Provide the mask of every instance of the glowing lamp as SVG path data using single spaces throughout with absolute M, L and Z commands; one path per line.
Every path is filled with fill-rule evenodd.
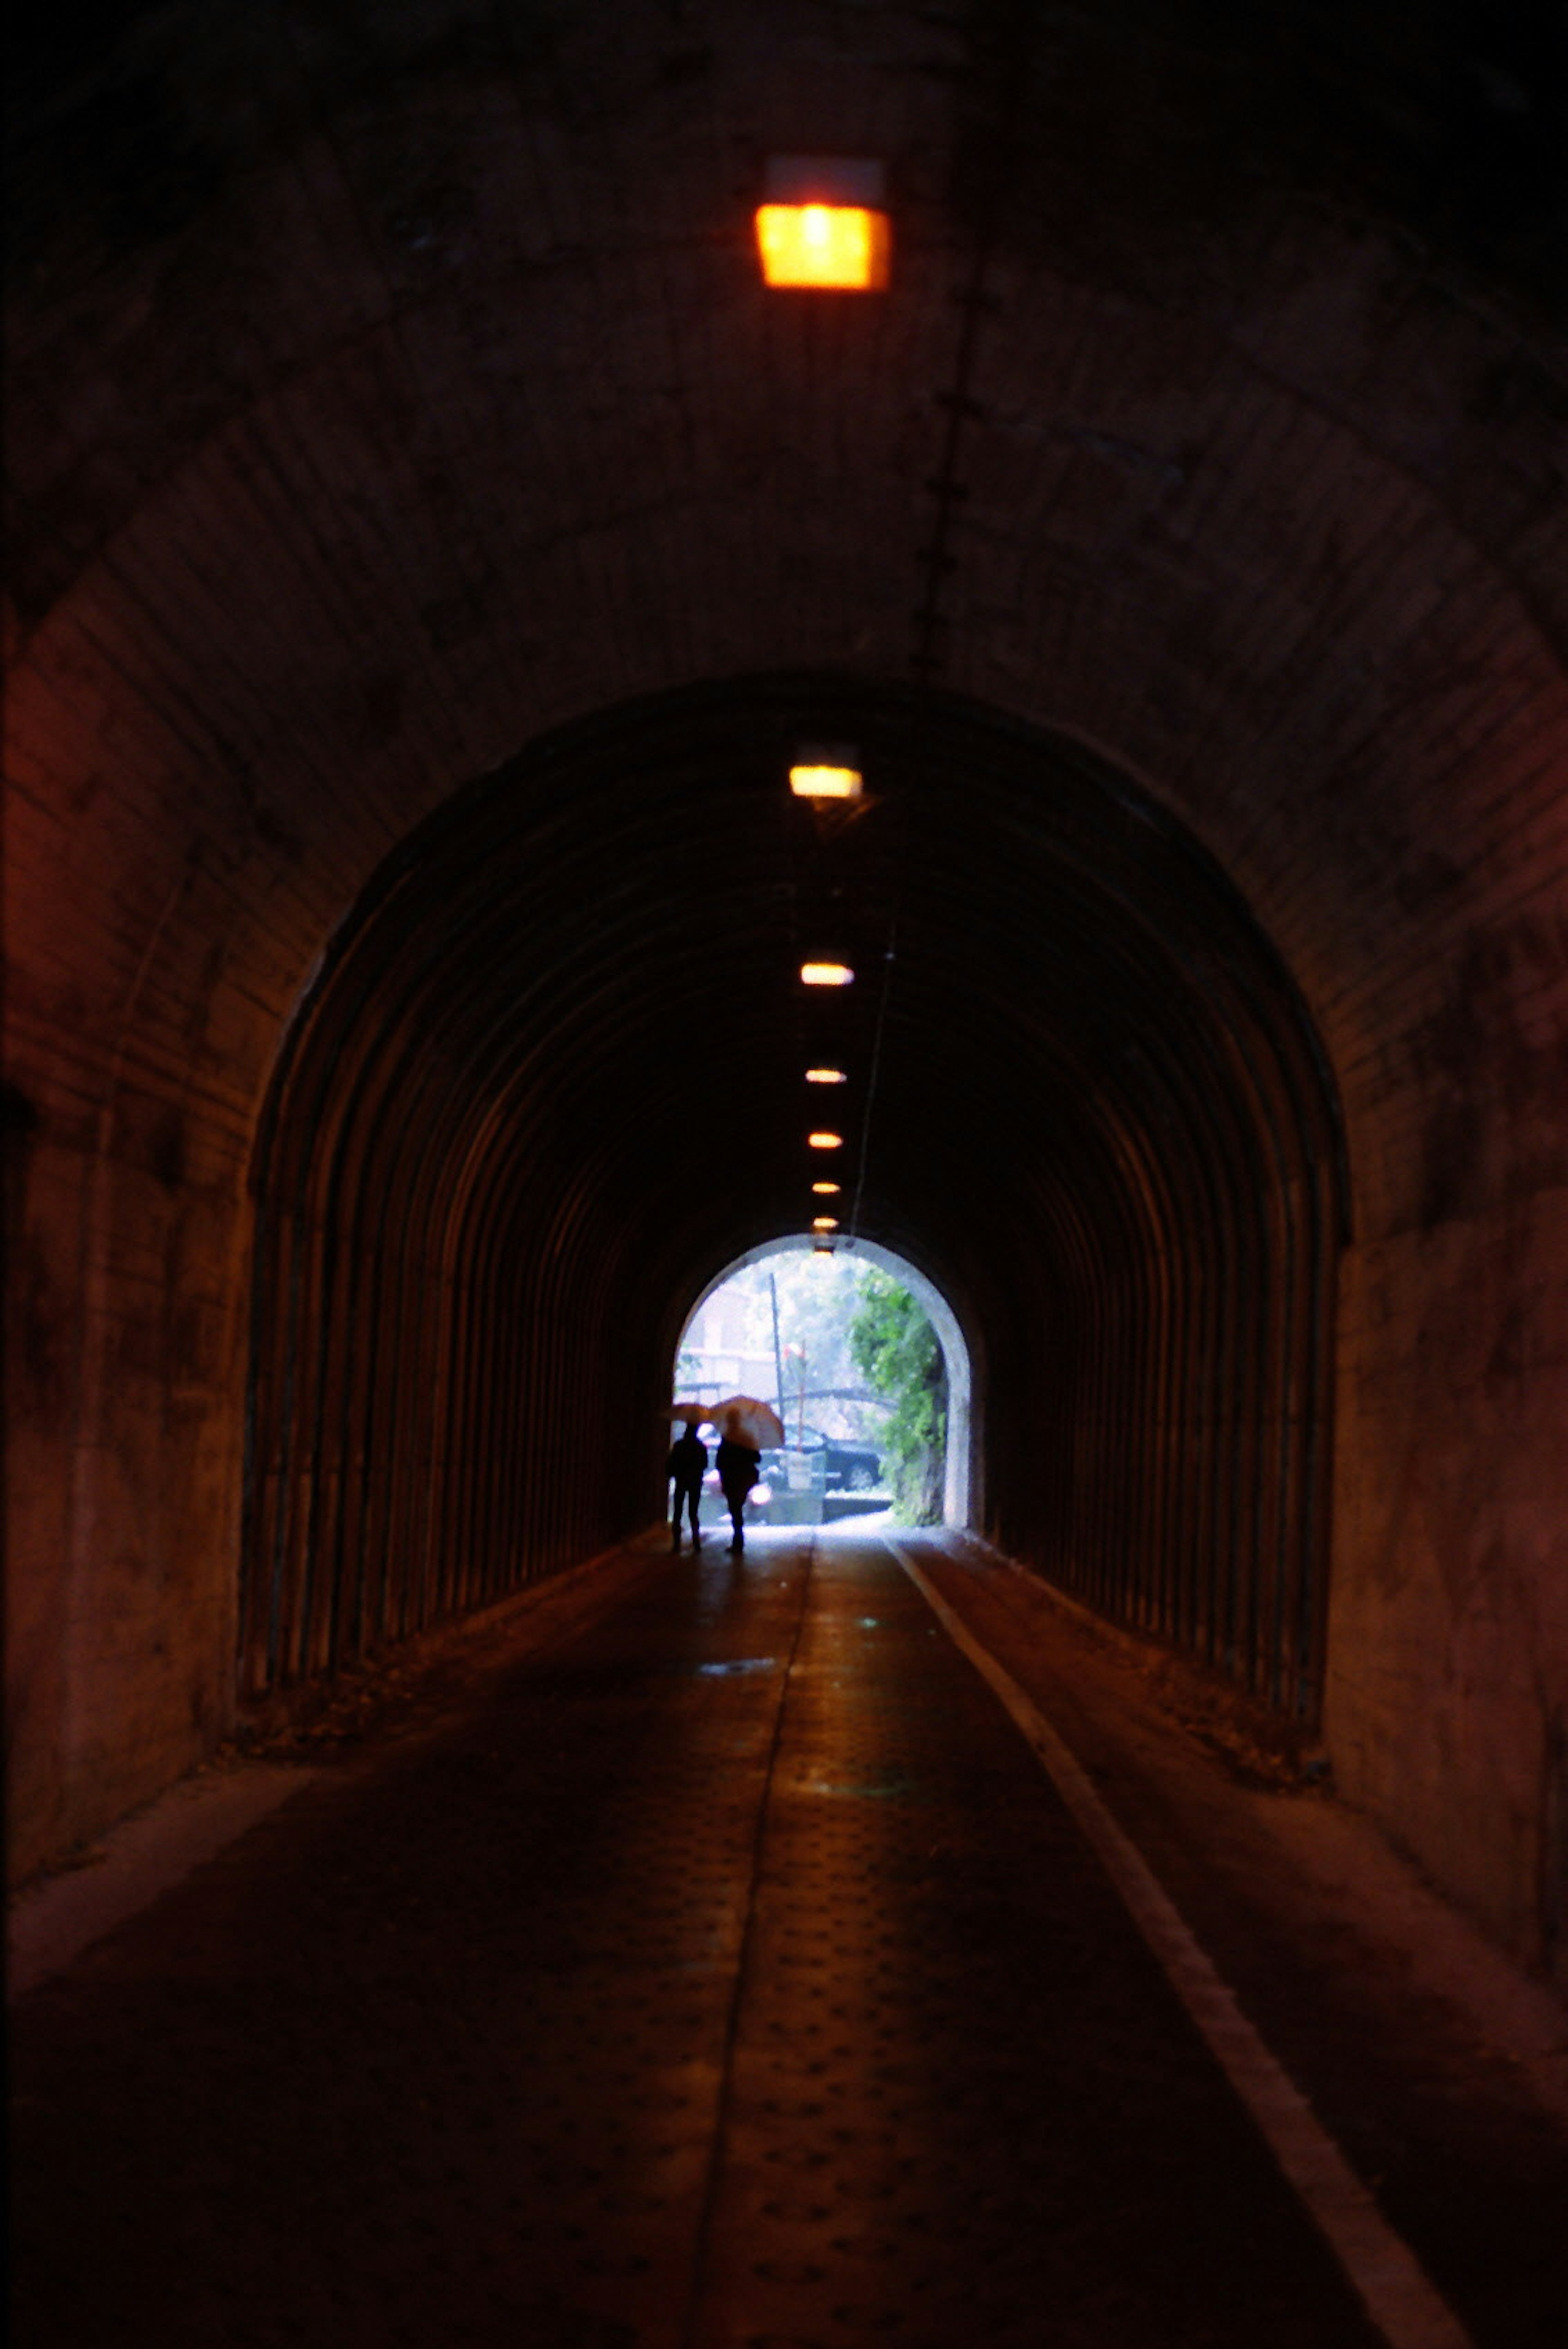
M 884 171 L 879 160 L 794 155 L 771 157 L 766 169 L 763 202 L 754 215 L 758 249 L 764 281 L 769 286 L 853 292 L 882 290 L 889 281 L 890 230 L 885 205 Z
M 794 795 L 812 800 L 855 800 L 862 796 L 863 776 L 860 771 L 851 765 L 803 761 L 789 769 L 790 790 Z
M 812 1229 L 816 1232 L 829 1232 L 838 1228 L 838 1219 L 831 1216 L 820 1216 L 813 1219 Z
M 756 212 L 756 235 L 764 281 L 770 287 L 854 291 L 880 291 L 888 284 L 889 240 L 887 214 L 867 209 L 812 203 L 796 206 L 764 204 Z
M 809 742 L 798 745 L 788 772 L 792 794 L 812 801 L 854 801 L 862 798 L 864 780 L 857 750 L 841 743 Z
M 834 1195 L 839 1194 L 842 1186 L 836 1182 L 823 1180 L 814 1182 L 811 1187 L 814 1194 L 821 1195 Z
M 835 1068 L 810 1068 L 805 1072 L 805 1081 L 809 1083 L 823 1085 L 837 1085 L 847 1081 L 846 1072 Z
M 808 987 L 834 988 L 846 986 L 853 982 L 855 974 L 849 967 L 836 962 L 805 962 L 801 966 L 800 976 L 802 982 Z
M 835 1150 L 843 1146 L 842 1135 L 827 1131 L 816 1131 L 808 1134 L 808 1146 L 815 1150 L 823 1151 Z

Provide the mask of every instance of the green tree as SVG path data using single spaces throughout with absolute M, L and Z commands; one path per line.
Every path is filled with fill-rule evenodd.
M 900 1516 L 917 1525 L 940 1522 L 945 1464 L 947 1402 L 945 1364 L 936 1331 L 911 1293 L 882 1270 L 868 1267 L 859 1281 L 859 1308 L 849 1328 L 850 1350 L 857 1367 L 891 1408 L 881 1440 Z

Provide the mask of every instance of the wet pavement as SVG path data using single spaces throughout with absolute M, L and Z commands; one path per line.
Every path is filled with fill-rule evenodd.
M 15 2338 L 28 2349 L 245 2349 L 470 2344 L 527 2349 L 800 2349 L 892 2342 L 914 2349 L 1367 2349 L 1380 2340 L 1025 1744 L 880 1540 L 774 1535 L 735 1562 L 717 1543 L 650 1571 L 607 1619 L 490 1674 L 459 1712 L 319 1778 L 13 2010 Z

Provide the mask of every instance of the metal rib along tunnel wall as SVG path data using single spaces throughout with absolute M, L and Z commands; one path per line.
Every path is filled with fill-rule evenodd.
M 340 934 L 287 1039 L 260 1136 L 240 1676 L 248 1696 L 310 1678 L 561 1568 L 648 1523 L 658 1506 L 663 1382 L 684 1313 L 718 1267 L 810 1216 L 805 1067 L 829 1053 L 844 1068 L 841 1245 L 877 1242 L 924 1268 L 987 1350 L 986 1529 L 1015 1556 L 1105 1613 L 1183 1646 L 1298 1718 L 1313 1715 L 1321 1693 L 1332 1308 L 1344 1193 L 1334 1102 L 1300 997 L 1233 885 L 1168 813 L 1090 751 L 943 695 L 784 677 L 682 692 L 576 724 L 463 791 L 394 854 Z M 784 774 L 801 741 L 853 744 L 869 794 L 857 812 L 827 819 L 788 796 Z M 855 985 L 819 996 L 798 985 L 800 961 L 827 951 L 855 968 Z

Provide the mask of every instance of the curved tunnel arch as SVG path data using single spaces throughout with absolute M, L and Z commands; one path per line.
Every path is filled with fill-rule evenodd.
M 972 1339 L 939 1284 L 909 1258 L 863 1237 L 854 1243 L 855 1256 L 888 1273 L 910 1291 L 932 1325 L 942 1352 L 947 1398 L 947 1437 L 942 1522 L 950 1528 L 966 1528 L 983 1522 L 983 1349 L 977 1332 Z M 813 1253 L 816 1245 L 809 1234 L 786 1233 L 746 1249 L 705 1283 L 685 1312 L 682 1329 L 689 1328 L 708 1299 L 740 1270 L 779 1255 Z
M 1095 1606 L 1200 1653 L 1272 1702 L 1310 1717 L 1321 1695 L 1330 1330 L 1344 1189 L 1335 1102 L 1314 1031 L 1292 979 L 1232 885 L 1191 836 L 1105 760 L 958 698 L 818 676 L 759 678 L 671 693 L 563 730 L 462 792 L 394 854 L 341 932 L 286 1041 L 258 1143 L 255 1303 L 241 1619 L 242 1686 L 251 1693 L 314 1673 L 593 1552 L 646 1522 L 657 1448 L 624 1439 L 651 1419 L 688 1300 L 710 1270 L 807 1221 L 803 1067 L 829 1050 L 850 1070 L 846 1191 L 857 1245 L 943 1268 L 941 1287 L 1011 1408 L 985 1436 L 982 1530 Z M 796 741 L 855 741 L 871 802 L 853 822 L 826 823 L 786 796 L 782 771 Z M 857 968 L 857 986 L 823 1001 L 793 982 L 801 957 L 827 946 Z

